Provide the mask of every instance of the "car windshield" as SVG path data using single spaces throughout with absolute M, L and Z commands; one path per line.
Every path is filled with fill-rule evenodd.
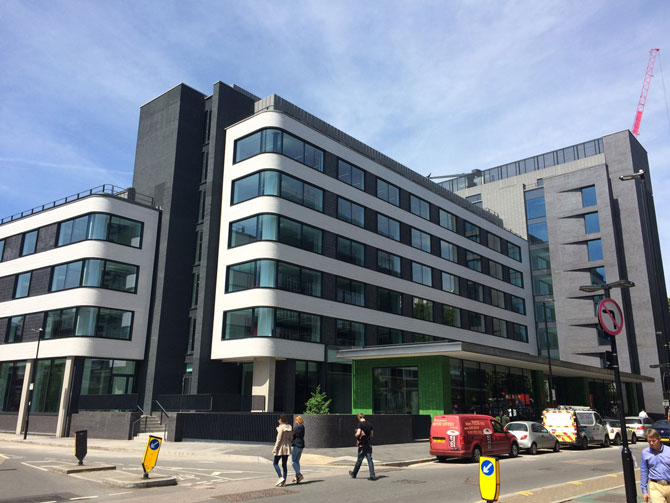
M 605 420 L 605 421 L 610 427 L 615 428 L 619 428 L 620 426 L 620 422 L 617 420 Z
M 666 420 L 659 420 L 654 423 L 652 427 L 655 429 L 659 429 L 662 428 L 666 429 L 670 429 L 670 421 Z
M 528 428 L 526 424 L 520 423 L 509 423 L 505 428 L 509 431 L 528 431 Z
M 640 420 L 635 418 L 627 418 L 626 420 L 626 424 L 639 424 L 640 422 Z

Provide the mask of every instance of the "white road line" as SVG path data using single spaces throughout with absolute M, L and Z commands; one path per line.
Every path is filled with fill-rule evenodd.
M 57 501 L 55 500 L 48 500 L 50 501 L 38 502 L 39 503 L 57 503 Z
M 1 457 L 5 459 L 9 459 L 9 456 L 4 455 L 0 453 L 0 457 Z
M 35 466 L 25 462 L 20 463 L 22 464 L 33 468 L 35 468 L 42 471 L 48 471 L 50 470 L 41 467 Z
M 72 501 L 80 500 L 93 499 L 100 497 L 96 495 L 94 496 L 87 496 L 70 498 L 69 500 Z
M 113 493 L 109 493 L 108 496 L 114 496 L 118 495 L 129 494 L 133 492 L 131 491 L 125 491 L 127 492 Z

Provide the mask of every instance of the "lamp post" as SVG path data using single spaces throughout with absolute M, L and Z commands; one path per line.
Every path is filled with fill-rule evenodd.
M 627 435 L 622 433 L 622 440 L 623 446 L 621 451 L 623 472 L 626 494 L 626 503 L 637 503 L 636 485 L 633 458 L 628 443 Z M 616 336 L 609 335 L 611 343 L 612 363 L 615 378 L 617 397 L 617 405 L 619 413 L 619 418 L 622 429 L 625 428 L 625 414 L 623 400 L 623 392 L 619 367 L 616 340 Z M 611 288 L 630 288 L 635 286 L 634 282 L 626 280 L 620 280 L 614 282 L 601 285 L 592 285 L 580 286 L 579 290 L 585 292 L 592 293 L 600 291 L 604 291 L 605 297 L 609 299 Z
M 553 378 L 551 358 L 550 347 L 550 342 L 548 330 L 548 320 L 546 304 L 549 302 L 554 302 L 553 298 L 542 299 L 545 334 L 545 340 L 547 352 L 548 365 L 549 379 L 549 403 L 550 407 L 556 407 L 555 398 L 555 394 L 553 384 Z
M 38 337 L 37 342 L 35 358 L 33 365 L 31 366 L 31 370 L 29 378 L 29 386 L 28 399 L 23 439 L 25 440 L 27 437 L 29 425 L 29 420 L 35 384 L 34 382 L 37 368 L 40 342 L 42 337 L 42 333 L 45 331 L 43 328 L 33 329 L 32 330 L 38 333 Z

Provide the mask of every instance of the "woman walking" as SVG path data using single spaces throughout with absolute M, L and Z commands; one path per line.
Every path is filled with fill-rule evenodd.
M 300 470 L 300 465 L 299 463 L 304 446 L 304 436 L 305 432 L 304 421 L 301 416 L 296 416 L 294 420 L 295 424 L 292 434 L 292 444 L 291 459 L 292 465 L 295 471 L 296 475 L 292 482 L 299 484 L 304 478 Z
M 292 433 L 293 434 L 291 425 L 287 423 L 287 419 L 285 415 L 281 415 L 278 420 L 279 426 L 276 428 L 277 434 L 275 445 L 273 449 L 274 460 L 273 465 L 279 478 L 275 486 L 282 487 L 285 485 L 287 476 L 287 460 L 291 450 Z M 281 458 L 283 474 L 278 465 L 279 460 Z

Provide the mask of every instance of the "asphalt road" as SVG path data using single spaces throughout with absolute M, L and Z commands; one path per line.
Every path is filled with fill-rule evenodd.
M 38 503 L 72 501 L 115 501 L 134 502 L 154 500 L 162 503 L 183 502 L 193 503 L 258 499 L 280 501 L 326 503 L 359 500 L 367 502 L 397 501 L 438 502 L 452 501 L 462 503 L 479 501 L 478 465 L 455 460 L 417 464 L 409 467 L 377 467 L 378 481 L 367 481 L 367 466 L 363 466 L 358 479 L 353 480 L 348 477 L 349 466 L 303 466 L 304 484 L 275 488 L 276 476 L 270 463 L 190 458 L 160 457 L 152 476 L 166 475 L 178 477 L 178 486 L 144 489 L 125 489 L 106 486 L 92 480 L 87 474 L 65 475 L 48 471 L 51 465 L 75 462 L 71 450 L 56 447 L 15 444 L 0 444 L 0 503 Z M 558 453 L 547 451 L 534 456 L 522 455 L 514 459 L 500 459 L 501 499 L 516 493 L 621 472 L 621 460 L 618 446 L 607 449 L 592 447 L 585 451 L 565 449 Z M 85 464 L 100 462 L 117 465 L 116 469 L 143 475 L 137 454 L 93 451 L 86 456 Z M 639 461 L 640 451 L 647 444 L 641 443 L 631 447 L 635 456 Z

